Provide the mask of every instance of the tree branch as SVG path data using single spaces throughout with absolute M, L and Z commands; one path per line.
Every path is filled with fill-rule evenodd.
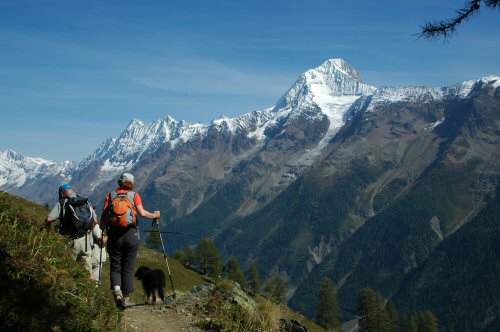
M 456 31 L 457 26 L 461 24 L 464 21 L 469 19 L 480 10 L 481 1 L 487 7 L 493 9 L 500 6 L 500 0 L 473 0 L 468 2 L 465 7 L 456 11 L 456 18 L 426 23 L 420 27 L 421 32 L 417 34 L 418 38 L 423 37 L 427 39 L 438 39 L 442 37 L 445 40 L 449 39 Z

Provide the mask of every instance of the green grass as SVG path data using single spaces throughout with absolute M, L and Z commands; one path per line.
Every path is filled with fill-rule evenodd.
M 48 212 L 46 208 L 2 192 L 0 202 L 0 283 L 2 287 L 0 294 L 0 312 L 2 329 L 34 331 L 64 331 L 68 330 L 81 331 L 110 331 L 119 330 L 120 312 L 106 300 L 103 292 L 96 288 L 88 273 L 82 265 L 74 260 L 63 238 L 55 233 L 40 230 L 40 226 Z

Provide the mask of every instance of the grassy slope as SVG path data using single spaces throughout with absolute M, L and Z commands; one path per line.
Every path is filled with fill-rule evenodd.
M 110 331 L 117 330 L 120 318 L 120 312 L 105 300 L 104 296 L 89 277 L 82 265 L 74 261 L 65 243 L 59 235 L 40 230 L 40 225 L 48 212 L 45 208 L 22 199 L 0 192 L 0 284 L 2 288 L 0 295 L 0 326 L 2 330 L 52 330 L 56 331 L 67 330 Z
M 0 293 L 0 316 L 5 317 L 0 324 L 0 328 L 31 330 L 119 330 L 121 314 L 115 307 L 109 283 L 109 259 L 104 265 L 102 272 L 102 285 L 97 289 L 82 265 L 74 261 L 61 236 L 52 232 L 40 231 L 39 228 L 48 212 L 47 208 L 0 191 L 0 285 L 11 285 Z M 167 257 L 176 293 L 178 297 L 197 285 L 211 281 L 195 271 L 185 267 L 172 258 Z M 280 318 L 294 319 L 308 327 L 309 331 L 325 331 L 320 326 L 288 308 L 271 302 L 259 296 L 256 301 L 275 325 Z M 167 264 L 162 254 L 141 246 L 136 266 L 146 265 L 150 267 L 163 269 L 168 276 Z M 136 283 L 136 289 L 131 296 L 132 301 L 137 304 L 145 303 L 145 295 L 140 284 Z M 167 279 L 167 295 L 172 295 L 171 283 Z

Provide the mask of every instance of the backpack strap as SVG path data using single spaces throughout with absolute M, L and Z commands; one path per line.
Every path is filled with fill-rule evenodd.
M 137 208 L 134 201 L 136 193 L 137 192 L 132 191 L 128 191 L 130 192 L 127 192 L 127 196 L 130 201 L 136 210 L 137 210 Z
M 59 201 L 60 208 L 59 215 L 59 219 L 61 222 L 65 214 L 65 204 L 67 200 L 67 198 L 61 198 Z

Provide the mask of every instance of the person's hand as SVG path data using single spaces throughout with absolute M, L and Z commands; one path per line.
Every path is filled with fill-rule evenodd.
M 51 221 L 49 221 L 45 220 L 40 226 L 40 231 L 45 230 L 50 231 L 50 229 Z
M 101 238 L 101 241 L 103 245 L 106 245 L 107 243 L 108 237 L 107 235 L 103 235 Z
M 159 218 L 160 216 L 160 211 L 154 211 L 154 212 L 155 217 L 153 218 Z

